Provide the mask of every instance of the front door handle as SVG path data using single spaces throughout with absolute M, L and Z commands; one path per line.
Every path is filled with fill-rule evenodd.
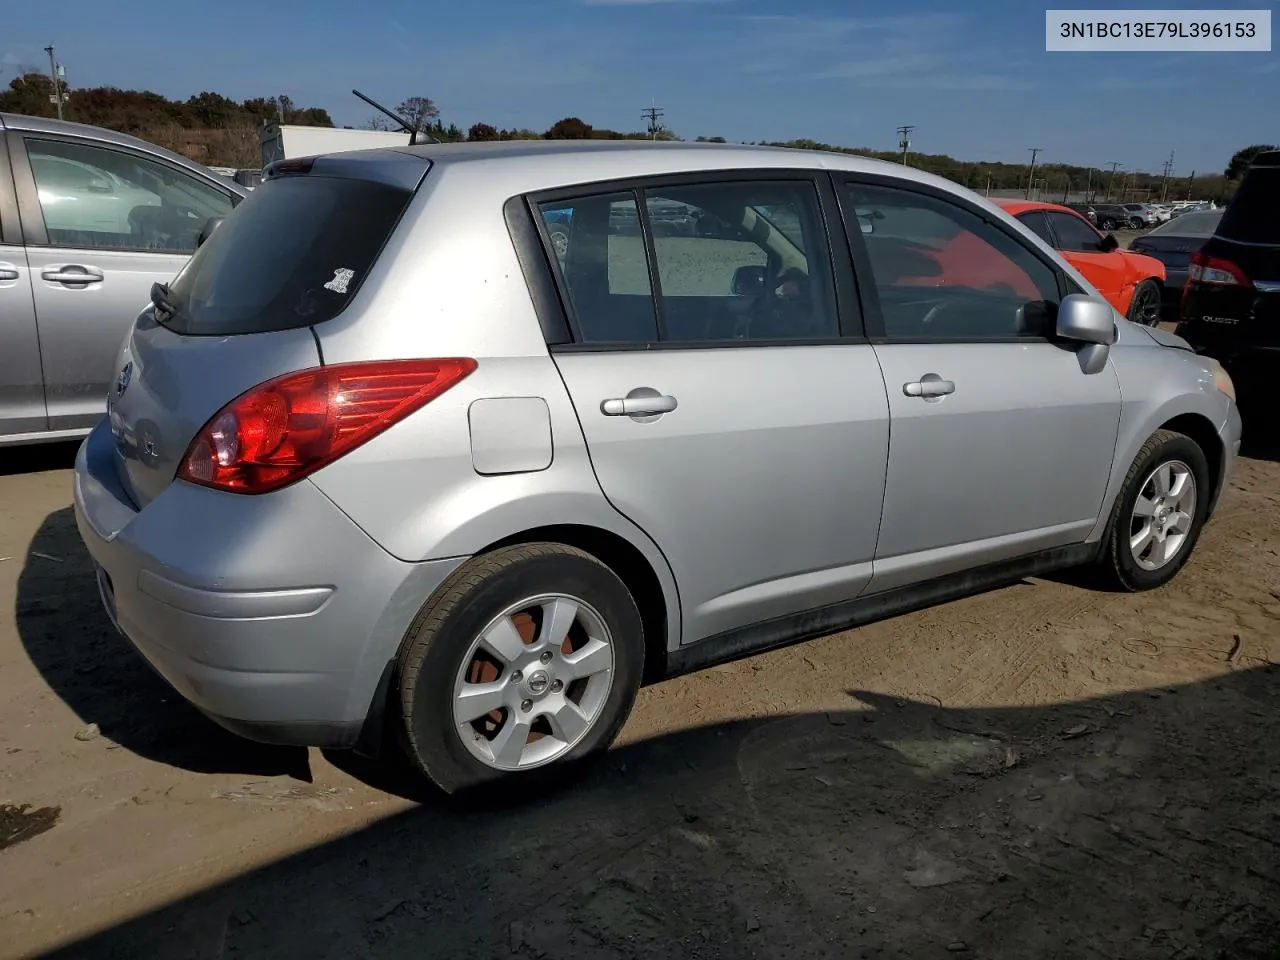
M 13 264 L 9 263 L 0 262 L 0 281 L 13 281 L 20 279 L 20 272 Z
M 600 407 L 601 413 L 606 416 L 654 417 L 674 411 L 678 405 L 675 396 L 664 395 L 651 388 L 636 388 L 622 398 L 607 399 L 601 402 Z
M 919 381 L 904 383 L 903 388 L 904 394 L 909 397 L 921 397 L 927 399 L 937 399 L 955 392 L 955 383 L 944 379 L 933 373 L 924 375 Z
M 85 284 L 102 282 L 104 278 L 102 271 L 97 268 L 70 264 L 42 271 L 41 278 L 47 281 L 68 284 Z

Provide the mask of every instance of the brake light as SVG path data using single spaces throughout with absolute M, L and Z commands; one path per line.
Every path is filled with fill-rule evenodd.
M 1225 286 L 1247 286 L 1249 282 L 1241 268 L 1231 260 L 1207 255 L 1201 250 L 1197 250 L 1189 260 L 1188 277 L 1190 281 L 1203 284 Z
M 378 361 L 331 365 L 287 374 L 250 389 L 220 410 L 193 438 L 177 474 L 180 479 L 221 490 L 247 494 L 264 493 L 287 486 L 343 456 L 438 397 L 476 369 L 476 361 L 468 358 Z

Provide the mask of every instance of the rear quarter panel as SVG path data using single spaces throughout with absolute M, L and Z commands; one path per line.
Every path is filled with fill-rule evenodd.
M 654 543 L 607 502 L 596 479 L 576 414 L 544 339 L 502 211 L 505 200 L 483 174 L 484 162 L 434 169 L 351 306 L 340 316 L 315 328 L 326 363 L 420 357 L 473 357 L 479 362 L 475 372 L 435 401 L 316 474 L 312 479 L 348 516 L 395 557 L 410 561 L 472 556 L 496 542 L 545 525 L 595 526 L 623 538 L 643 554 L 661 582 L 668 613 L 668 642 L 678 646 L 680 605 L 670 568 Z M 548 467 L 499 475 L 480 475 L 473 452 L 470 413 L 474 402 L 497 398 L 540 398 L 546 405 L 552 448 Z

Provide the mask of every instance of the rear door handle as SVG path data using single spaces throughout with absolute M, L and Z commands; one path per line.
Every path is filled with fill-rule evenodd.
M 97 268 L 71 264 L 45 270 L 41 274 L 42 279 L 52 282 L 76 284 L 85 284 L 101 282 L 104 278 L 103 272 Z
M 905 383 L 903 387 L 904 394 L 909 397 L 938 398 L 955 392 L 955 382 L 943 379 L 935 374 L 927 374 L 918 381 Z
M 607 399 L 601 402 L 600 407 L 601 413 L 606 416 L 618 416 L 641 417 L 656 416 L 674 411 L 678 405 L 675 396 L 664 395 L 651 388 L 638 388 L 629 392 L 626 397 Z
M 20 279 L 20 272 L 13 264 L 0 262 L 0 281 L 13 281 Z

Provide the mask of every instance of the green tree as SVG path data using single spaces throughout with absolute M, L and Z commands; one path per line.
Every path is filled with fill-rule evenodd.
M 499 131 L 490 124 L 479 122 L 472 125 L 468 130 L 467 137 L 468 141 L 478 142 L 497 141 L 500 137 Z
M 554 124 L 545 134 L 545 138 L 553 140 L 568 139 L 592 139 L 593 127 L 576 117 L 567 117 Z
M 431 121 L 438 120 L 440 112 L 437 106 L 429 97 L 414 96 L 405 99 L 396 107 L 396 113 L 408 121 L 413 130 L 425 130 Z
M 1238 151 L 1232 156 L 1224 173 L 1226 181 L 1235 181 L 1240 179 L 1253 159 L 1260 153 L 1278 149 L 1275 145 L 1260 144 L 1247 147 Z

